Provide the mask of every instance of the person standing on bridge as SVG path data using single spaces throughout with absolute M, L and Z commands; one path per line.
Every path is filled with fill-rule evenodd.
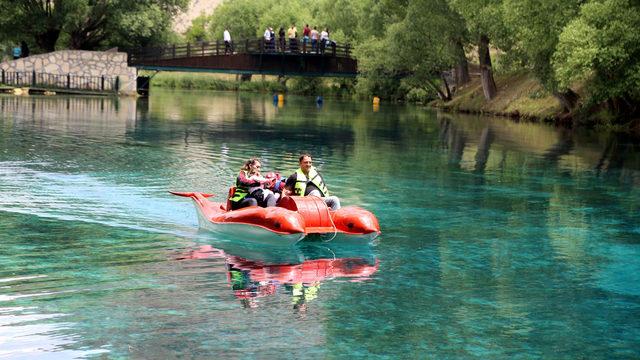
M 285 51 L 285 31 L 283 27 L 280 27 L 278 35 L 279 37 L 279 41 L 280 51 L 283 52 Z
M 230 33 L 227 28 L 226 26 L 223 35 L 224 42 L 225 46 L 225 56 L 228 52 L 232 54 L 233 52 L 231 45 L 231 37 Z
M 310 35 L 311 30 L 308 24 L 306 24 L 303 30 L 303 52 L 306 53 L 307 51 L 307 44 L 309 43 Z
M 326 45 L 329 40 L 329 35 L 328 28 L 326 28 L 321 32 L 320 37 L 320 45 L 321 53 L 324 53 Z
M 294 25 L 293 23 L 288 31 L 288 34 L 290 50 L 292 52 L 297 51 L 297 31 L 296 27 L 294 22 Z
M 267 27 L 265 31 L 263 36 L 264 38 L 264 46 L 265 50 L 269 51 L 272 38 L 272 34 L 269 27 Z
M 310 32 L 311 43 L 312 51 L 313 52 L 317 53 L 318 49 L 318 44 L 319 34 L 315 25 L 312 30 Z
M 272 27 L 269 27 L 270 34 L 271 40 L 271 50 L 274 51 L 275 51 L 275 42 L 276 40 L 274 31 Z

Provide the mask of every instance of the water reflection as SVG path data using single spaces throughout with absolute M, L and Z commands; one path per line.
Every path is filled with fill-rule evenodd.
M 326 99 L 320 110 L 310 98 L 287 97 L 286 107 L 273 107 L 270 96 L 158 91 L 148 99 L 0 97 L 0 244 L 0 278 L 14 279 L 0 286 L 0 299 L 6 312 L 0 332 L 21 349 L 31 346 L 29 338 L 74 349 L 108 349 L 113 357 L 155 358 L 180 357 L 281 357 L 285 350 L 293 357 L 337 358 L 359 354 L 417 358 L 428 352 L 439 358 L 531 356 L 554 358 L 559 350 L 568 357 L 607 357 L 611 348 L 621 349 L 618 357 L 637 358 L 638 319 L 638 268 L 640 173 L 640 150 L 637 140 L 620 134 L 558 129 L 544 124 L 518 123 L 505 119 L 432 112 L 427 109 L 384 104 L 375 113 L 369 104 Z M 299 151 L 311 151 L 331 190 L 346 203 L 366 207 L 377 215 L 386 237 L 373 248 L 350 251 L 319 246 L 281 253 L 250 248 L 228 248 L 222 239 L 199 240 L 194 207 L 166 193 L 167 189 L 212 192 L 224 196 L 244 159 L 258 155 L 268 169 L 287 174 L 296 168 Z M 33 326 L 22 344 L 9 335 L 21 326 L 49 324 L 53 340 L 40 337 Z
M 360 246 L 337 244 L 315 244 L 309 243 L 287 248 L 241 244 L 237 242 L 216 242 L 216 247 L 205 245 L 194 248 L 183 254 L 176 256 L 176 260 L 197 260 L 217 258 L 224 259 L 227 275 L 227 280 L 234 295 L 245 308 L 258 308 L 261 303 L 259 298 L 270 296 L 288 296 L 293 307 L 296 311 L 305 311 L 309 302 L 321 296 L 320 287 L 324 281 L 338 279 L 348 279 L 352 281 L 362 281 L 367 279 L 378 270 L 379 263 L 370 246 Z
M 615 171 L 625 168 L 634 172 L 640 170 L 640 144 L 633 138 L 628 135 L 609 133 L 601 133 L 594 138 L 596 132 L 574 132 L 544 125 L 529 123 L 515 123 L 508 119 L 480 117 L 468 115 L 439 114 L 439 137 L 442 147 L 448 150 L 450 163 L 475 172 L 497 169 L 504 165 L 505 157 L 500 153 L 516 151 L 535 155 L 548 166 L 570 169 L 573 173 L 585 170 L 596 170 L 602 173 L 610 170 Z M 638 174 L 636 173 L 633 180 L 633 184 L 638 184 Z M 625 159 L 618 162 L 614 159 Z M 603 140 L 594 142 L 598 138 Z

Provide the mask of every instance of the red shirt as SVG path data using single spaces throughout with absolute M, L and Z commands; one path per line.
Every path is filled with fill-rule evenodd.
M 309 35 L 311 31 L 312 30 L 308 27 L 305 27 L 303 30 L 303 36 L 309 36 Z

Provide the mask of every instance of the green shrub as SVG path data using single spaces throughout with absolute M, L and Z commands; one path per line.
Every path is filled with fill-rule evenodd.
M 408 92 L 405 97 L 405 98 L 407 102 L 416 103 L 421 103 L 423 104 L 433 99 L 429 95 L 426 90 L 419 88 L 413 88 L 408 91 Z

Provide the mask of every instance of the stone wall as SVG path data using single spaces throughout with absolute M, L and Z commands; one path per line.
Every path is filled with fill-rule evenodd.
M 43 73 L 59 75 L 96 76 L 119 77 L 120 85 L 120 93 L 126 95 L 136 95 L 136 79 L 137 73 L 136 68 L 127 66 L 127 54 L 120 52 L 103 52 L 95 51 L 63 50 L 44 54 L 35 55 L 15 60 L 0 63 L 0 69 L 7 71 L 27 72 L 34 71 L 38 73 Z

